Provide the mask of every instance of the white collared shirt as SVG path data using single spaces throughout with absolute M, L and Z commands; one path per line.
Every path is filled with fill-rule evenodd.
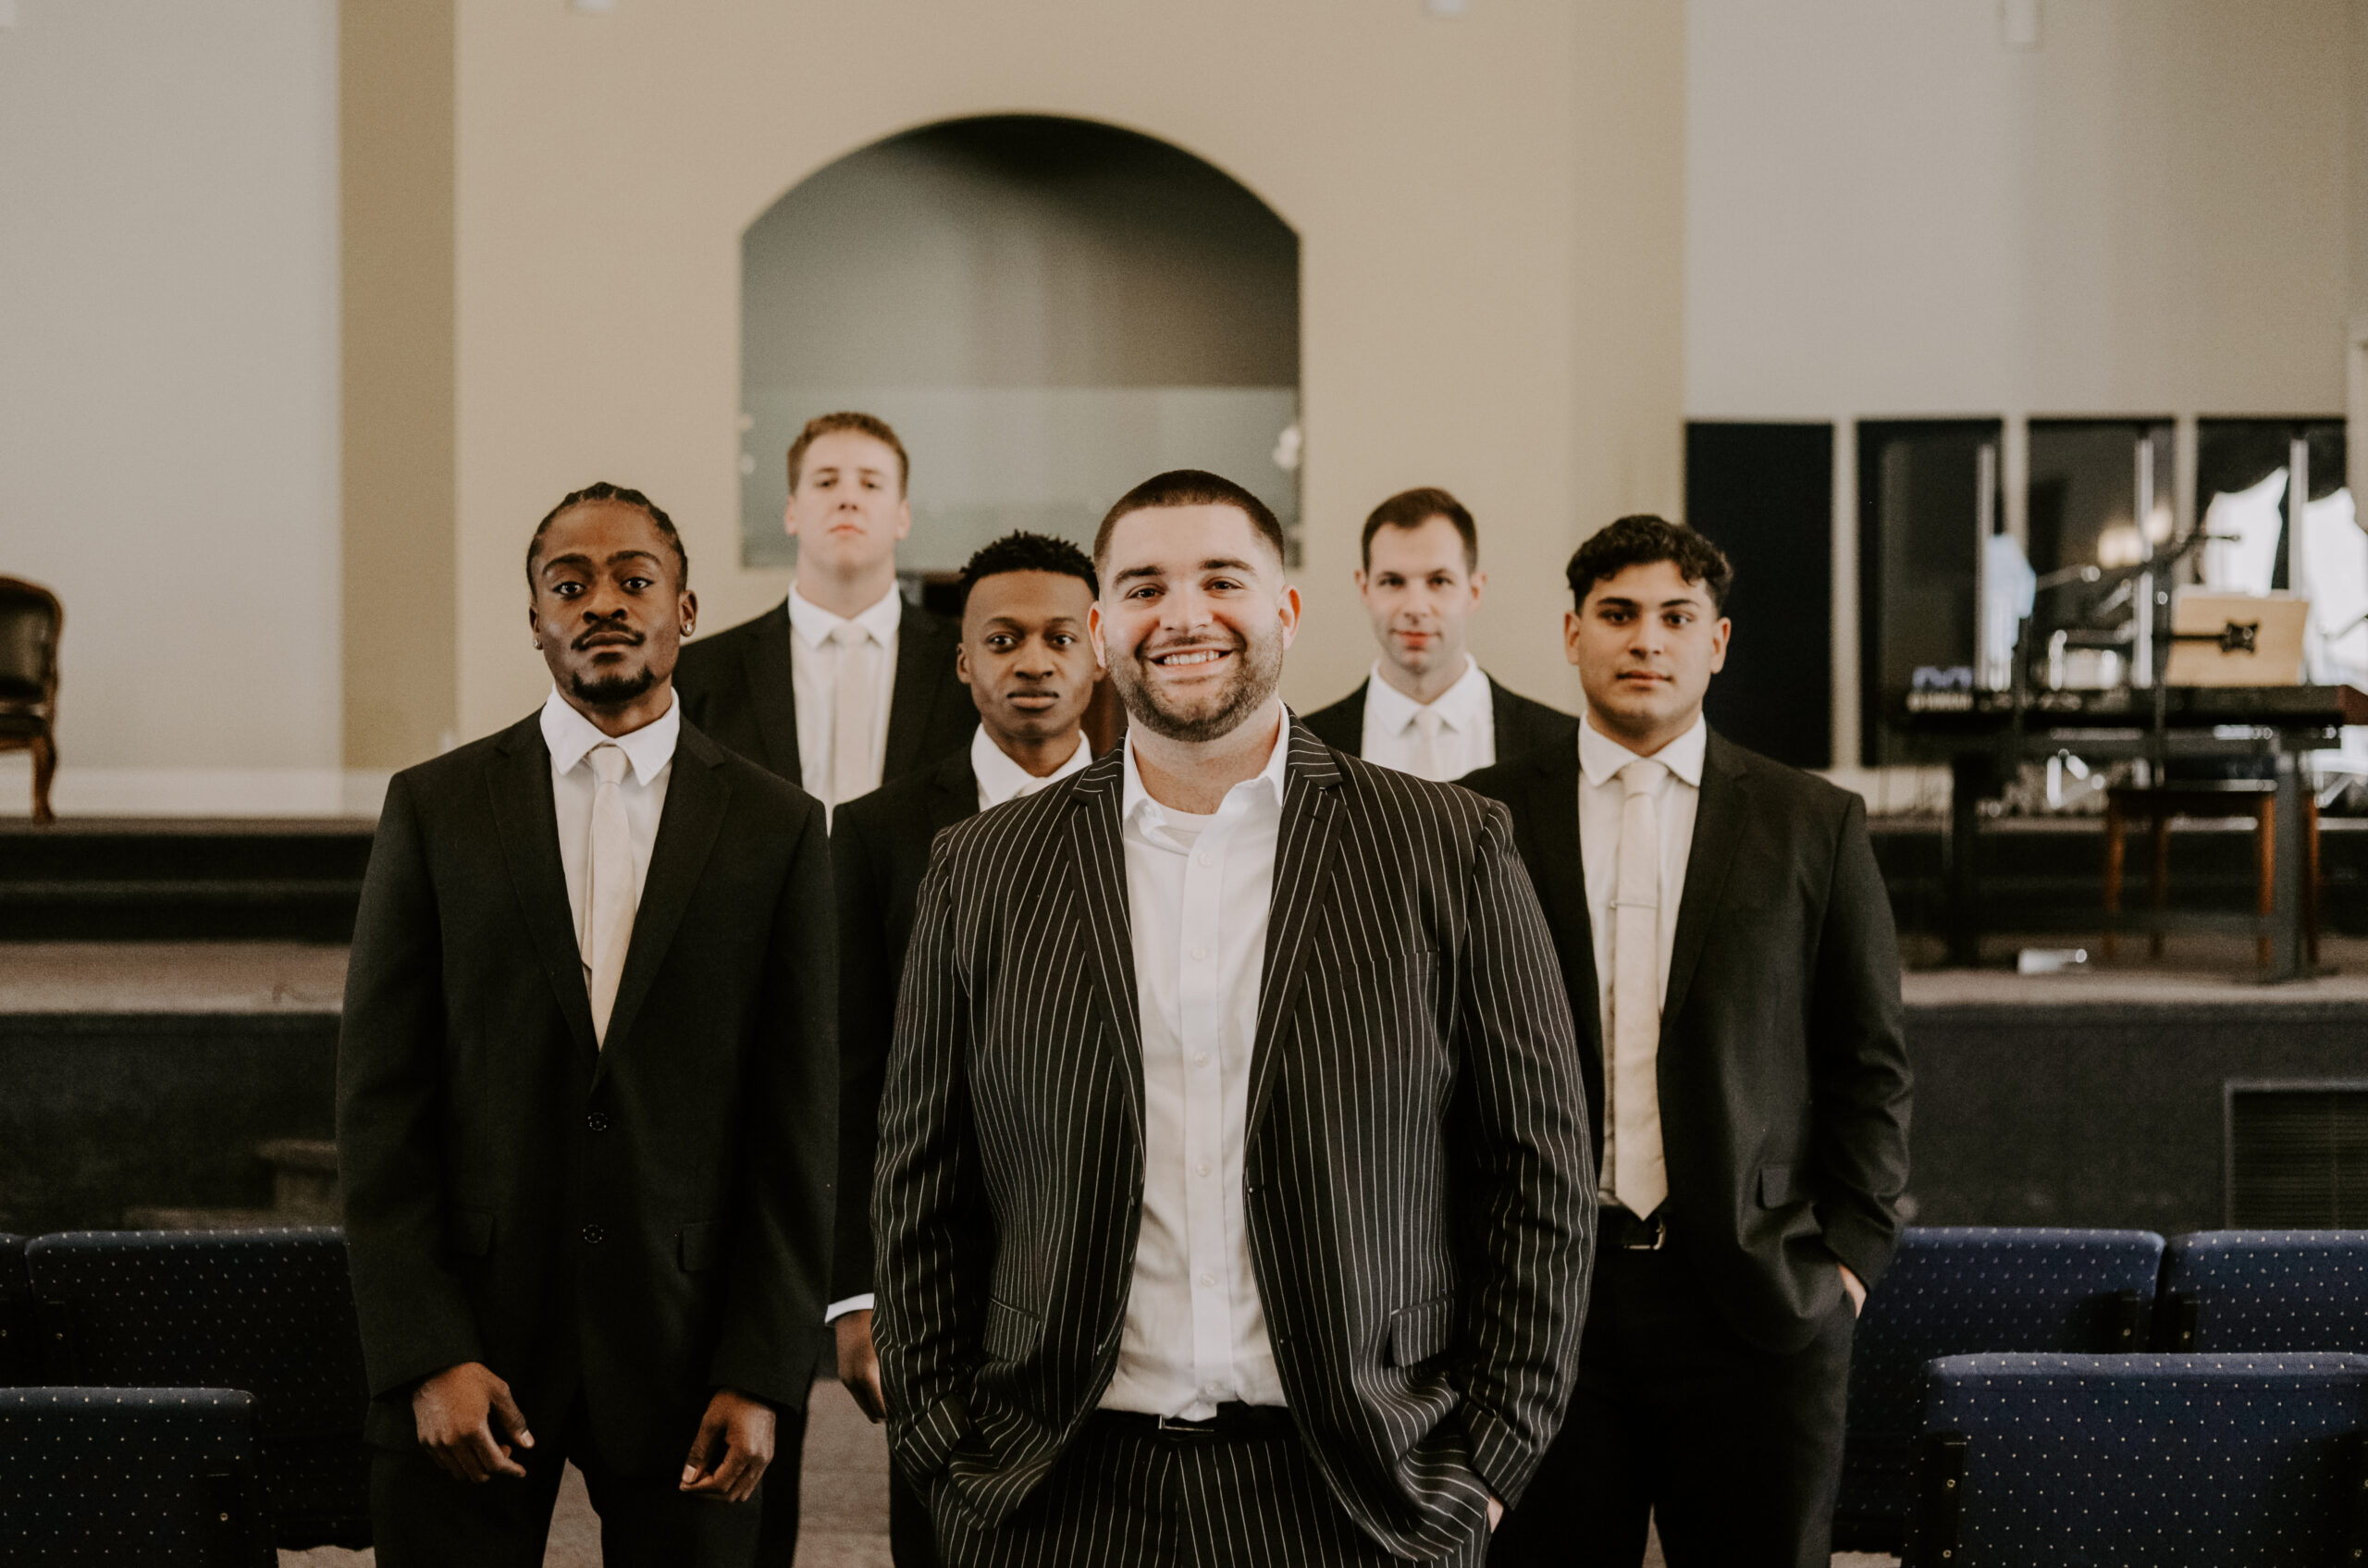
M 1007 755 L 981 724 L 975 733 L 970 748 L 970 762 L 978 790 L 979 807 L 981 811 L 1036 792 L 1083 769 L 1092 759 L 1081 730 L 1075 735 L 1073 748 L 1067 759 L 1049 775 L 1039 779 Z
M 1611 909 L 1626 788 L 1616 774 L 1638 755 L 1599 731 L 1587 717 L 1579 725 L 1578 747 L 1581 775 L 1577 804 L 1584 876 L 1597 981 L 1600 1039 L 1608 1045 L 1612 1036 L 1611 1009 L 1615 926 Z M 1689 730 L 1653 755 L 1668 768 L 1657 802 L 1660 880 L 1657 927 L 1659 983 L 1664 1002 L 1697 809 L 1708 739 L 1707 721 L 1699 717 Z M 1614 1201 L 1614 1121 L 1609 1103 L 1612 1084 L 1606 1070 L 1600 1198 L 1607 1205 Z
M 792 677 L 803 788 L 830 807 L 838 805 L 832 793 L 838 662 L 843 651 L 832 636 L 839 626 L 853 624 L 867 632 L 875 646 L 870 650 L 874 695 L 864 793 L 882 784 L 885 744 L 894 682 L 902 599 L 894 585 L 881 599 L 852 618 L 842 617 L 804 599 L 794 583 L 786 602 L 793 633 Z
M 586 759 L 598 745 L 613 744 L 625 753 L 629 766 L 621 786 L 631 837 L 634 901 L 637 909 L 662 812 L 681 724 L 679 701 L 672 701 L 660 718 L 623 736 L 609 737 L 562 698 L 555 686 L 540 711 L 540 728 L 550 758 L 560 852 L 580 954 L 590 949 L 586 899 L 592 809 L 598 779 Z
M 1419 703 L 1388 682 L 1377 661 L 1367 680 L 1362 752 L 1363 759 L 1403 772 L 1419 772 L 1438 782 L 1450 782 L 1497 760 L 1493 723 L 1493 695 L 1488 678 L 1468 653 L 1464 673 L 1428 705 Z M 1436 744 L 1437 766 L 1426 772 L 1415 766 L 1421 743 L 1420 726 L 1427 710 L 1440 726 Z
M 1193 816 L 1161 806 L 1144 789 L 1131 738 L 1124 755 L 1121 832 L 1139 1005 L 1144 1101 L 1144 1184 L 1138 1241 L 1116 1373 L 1101 1406 L 1200 1421 L 1227 1401 L 1276 1406 L 1286 1402 L 1252 1265 L 1246 1224 L 1244 1163 L 1250 1077 L 1284 796 L 1288 716 L 1263 772 L 1231 787 L 1214 815 Z

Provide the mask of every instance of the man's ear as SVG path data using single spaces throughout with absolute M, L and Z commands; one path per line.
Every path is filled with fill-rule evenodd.
M 531 598 L 528 608 L 528 616 L 531 645 L 538 651 L 542 649 L 539 618 L 535 605 Z
M 694 591 L 684 589 L 679 597 L 678 614 L 681 636 L 687 637 L 693 635 L 697 612 L 697 601 Z
M 1565 611 L 1563 619 L 1564 645 L 1567 662 L 1574 666 L 1582 662 L 1580 641 L 1582 626 L 1581 617 L 1576 611 Z
M 1098 599 L 1089 608 L 1088 627 L 1089 639 L 1094 653 L 1097 669 L 1107 670 L 1109 662 L 1105 648 L 1102 609 Z
M 959 681 L 967 686 L 972 684 L 972 680 L 968 655 L 967 640 L 957 644 L 956 651 L 956 673 Z

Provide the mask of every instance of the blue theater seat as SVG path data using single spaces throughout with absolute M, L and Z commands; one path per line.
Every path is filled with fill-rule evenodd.
M 1837 1550 L 1898 1551 L 1911 1500 L 1910 1469 L 1923 1413 L 1925 1364 L 1939 1357 L 1989 1352 L 2123 1352 L 2145 1347 L 2145 1313 L 2154 1292 L 2164 1240 L 2152 1231 L 1993 1228 L 1910 1228 L 1856 1326 L 1849 1389 L 1844 1469 L 1834 1522 Z
M 36 1238 L 27 1254 L 48 1349 L 47 1376 L 55 1384 L 240 1389 L 254 1395 L 259 1477 L 269 1504 L 277 1540 L 283 1547 L 369 1545 L 367 1458 L 361 1433 L 368 1395 L 341 1232 L 330 1227 L 239 1230 L 71 1232 Z
M 1907 1560 L 1910 1568 L 2326 1568 L 2368 1549 L 2368 1511 L 2359 1500 L 2368 1478 L 2368 1357 L 2346 1355 L 2007 1355 L 1952 1356 L 1930 1364 Z
M 0 1387 L 18 1386 L 36 1381 L 38 1363 L 34 1322 L 24 1257 L 27 1241 L 23 1236 L 0 1232 Z
M 2164 1350 L 2220 1352 L 2329 1351 L 2368 1353 L 2368 1230 L 2203 1231 L 2176 1238 L 2169 1244 L 2156 1320 L 2156 1344 Z
M 0 1562 L 100 1568 L 172 1568 L 181 1564 L 266 1568 L 277 1562 L 253 1484 L 253 1399 L 242 1391 L 203 1389 L 0 1389 Z

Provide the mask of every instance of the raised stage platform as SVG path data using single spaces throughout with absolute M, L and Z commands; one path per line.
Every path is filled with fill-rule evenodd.
M 2291 1157 L 2253 1179 L 2319 1185 L 2290 1194 L 2296 1223 L 2368 1223 L 2368 941 L 2330 939 L 2337 974 L 2271 989 L 2249 982 L 2250 942 L 2175 937 L 2169 963 L 2131 958 L 2097 972 L 2027 977 L 1998 970 L 1912 972 L 1903 982 L 1918 1088 L 1912 1136 L 1914 1216 L 1919 1223 L 2133 1226 L 2170 1232 L 2227 1224 L 2240 1135 Z M 306 944 L 112 944 L 0 945 L 0 1230 L 119 1225 L 133 1208 L 265 1208 L 284 1174 L 266 1147 L 332 1135 L 336 1028 L 345 949 Z M 2258 1103 L 2271 1119 L 2237 1126 L 2242 1097 L 2261 1085 L 2287 1085 Z

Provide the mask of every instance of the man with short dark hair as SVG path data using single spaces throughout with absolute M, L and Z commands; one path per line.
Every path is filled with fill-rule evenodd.
M 984 546 L 966 564 L 958 675 L 968 687 L 980 721 L 971 743 L 933 766 L 847 804 L 835 816 L 832 832 L 841 950 L 842 1124 L 836 1264 L 830 1317 L 834 1322 L 841 1379 L 875 1422 L 885 1414 L 873 1338 L 873 1255 L 870 1216 L 882 1086 L 917 895 L 935 835 L 956 822 L 1033 793 L 1082 770 L 1092 759 L 1080 724 L 1101 678 L 1087 629 L 1098 585 L 1088 556 L 1065 540 L 1020 531 Z M 897 1568 L 929 1568 L 936 1560 L 927 1501 L 893 1465 L 889 1488 L 892 1549 Z
M 1492 1561 L 1500 1564 L 1635 1568 L 1653 1521 L 1671 1568 L 1824 1568 L 1839 1478 L 1853 1319 L 1895 1249 L 1906 1176 L 1909 1095 L 1894 930 L 1858 796 L 1730 744 L 1703 722 L 1702 697 L 1728 655 L 1730 565 L 1713 543 L 1690 528 L 1635 515 L 1589 537 L 1571 561 L 1565 653 L 1580 672 L 1587 710 L 1575 747 L 1541 750 L 1474 774 L 1466 785 L 1509 805 L 1560 958 L 1601 1147 L 1599 1252 L 1575 1395 L 1530 1495 L 1508 1516 Z
M 973 727 L 972 710 L 953 673 L 956 630 L 948 622 L 903 601 L 896 582 L 896 545 L 909 533 L 908 459 L 894 429 L 872 414 L 843 411 L 810 419 L 788 451 L 785 531 L 798 541 L 797 574 L 785 602 L 754 619 L 684 647 L 677 676 L 686 716 L 721 742 L 787 779 L 832 808 L 922 766 L 960 744 Z
M 1124 744 L 1067 780 L 942 832 L 919 893 L 885 1086 L 874 1201 L 878 1347 L 895 1458 L 930 1498 L 945 1560 L 963 1564 L 1372 1564 L 1482 1562 L 1499 1500 L 1521 1497 L 1570 1387 L 1595 1206 L 1572 1026 L 1543 925 L 1501 807 L 1340 754 L 1293 722 L 1275 693 L 1300 614 L 1274 513 L 1239 484 L 1187 470 L 1152 478 L 1113 506 L 1097 537 L 1092 636 L 1132 720 Z
M 1479 568 L 1476 525 L 1469 511 L 1445 489 L 1424 488 L 1400 492 L 1375 508 L 1364 524 L 1356 582 L 1381 652 L 1366 682 L 1343 699 L 1306 716 L 1307 726 L 1328 744 L 1368 760 L 1441 782 L 1539 747 L 1566 745 L 1575 734 L 1576 719 L 1511 691 L 1485 673 L 1468 651 L 1468 626 L 1486 589 L 1486 573 Z
M 368 1380 L 375 1546 L 388 1568 L 538 1563 L 565 1461 L 583 1470 L 611 1564 L 744 1564 L 757 1543 L 758 1487 L 774 1451 L 777 1418 L 802 1412 L 821 1329 L 835 1162 L 835 988 L 828 855 L 820 808 L 803 793 L 713 743 L 683 718 L 671 684 L 679 643 L 697 613 L 679 533 L 640 492 L 602 483 L 567 496 L 539 525 L 527 549 L 531 628 L 554 685 L 539 714 L 397 775 L 388 787 L 360 903 L 339 1044 L 338 1127 L 345 1224 Z

